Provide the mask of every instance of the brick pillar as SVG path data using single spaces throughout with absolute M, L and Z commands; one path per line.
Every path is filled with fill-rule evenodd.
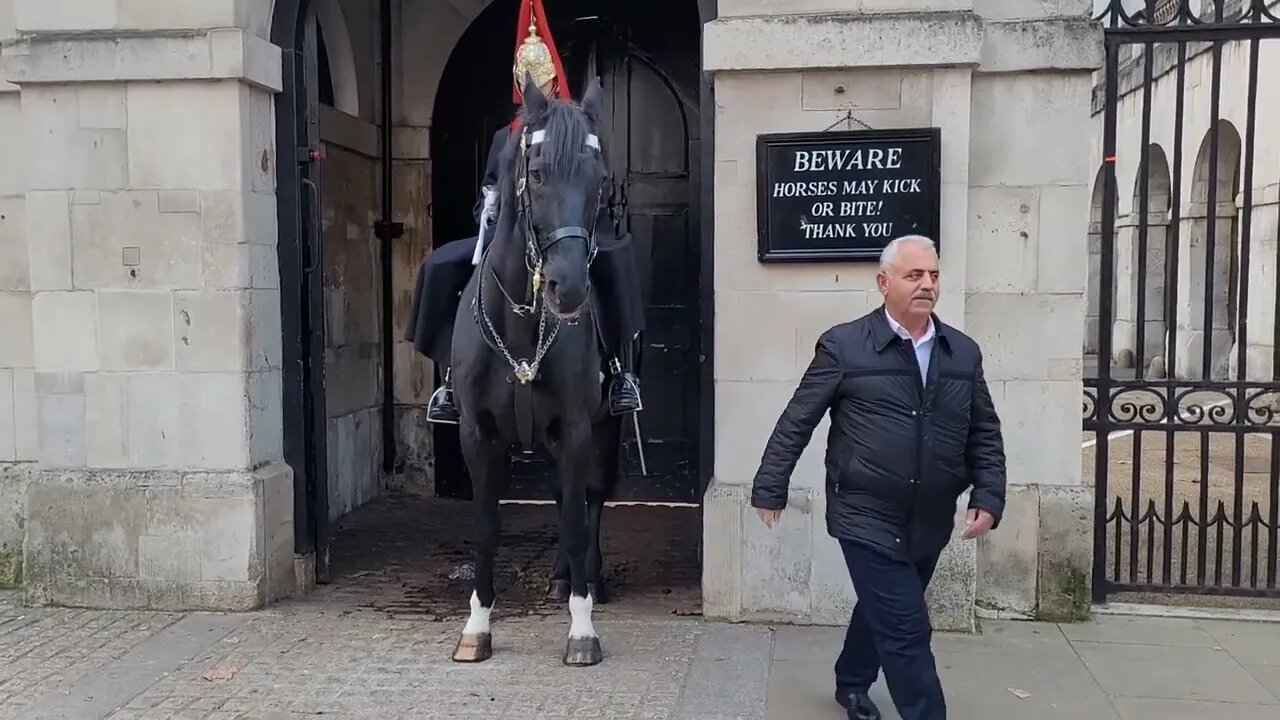
M 3 77 L 20 88 L 19 142 L 26 159 L 24 233 L 29 256 L 29 302 L 30 338 L 24 359 L 33 370 L 34 403 L 18 404 L 17 426 L 34 429 L 35 472 L 26 491 L 25 585 L 29 601 L 115 607 L 247 609 L 289 592 L 293 584 L 292 474 L 281 458 L 281 335 L 276 257 L 272 94 L 280 88 L 280 51 L 259 36 L 270 3 L 159 3 L 130 0 L 15 0 L 14 17 L 23 41 L 4 50 Z M 0 124 L 14 115 L 7 100 L 0 100 Z M 15 377 L 0 376 L 0 401 Z

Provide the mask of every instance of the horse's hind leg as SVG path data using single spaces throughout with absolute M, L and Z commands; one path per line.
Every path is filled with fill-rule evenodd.
M 462 444 L 473 480 L 473 533 L 475 541 L 475 575 L 470 602 L 470 614 L 455 647 L 453 659 L 460 662 L 480 662 L 492 657 L 490 617 L 495 601 L 494 572 L 494 558 L 498 547 L 501 527 L 498 499 L 504 484 L 500 475 L 505 458 L 487 448 L 478 447 L 475 440 L 469 442 L 464 438 Z
M 595 604 L 605 604 L 609 602 L 609 597 L 603 576 L 603 560 L 600 540 L 602 515 L 605 499 L 602 491 L 588 488 L 586 509 L 587 535 L 587 545 L 585 561 L 585 569 L 587 580 L 587 591 Z

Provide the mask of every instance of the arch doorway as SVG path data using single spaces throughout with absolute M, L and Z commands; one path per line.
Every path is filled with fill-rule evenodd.
M 644 278 L 647 331 L 642 335 L 641 385 L 647 407 L 639 415 L 648 475 L 643 473 L 633 427 L 626 432 L 623 479 L 617 500 L 697 503 L 703 491 L 700 468 L 702 429 L 702 242 L 700 17 L 698 4 L 687 0 L 656 0 L 645 4 L 621 3 L 605 11 L 599 3 L 581 0 L 547 3 L 548 20 L 563 59 L 573 97 L 579 97 L 590 77 L 599 76 L 606 94 L 606 119 L 600 133 L 625 202 L 625 230 L 631 231 Z M 470 25 L 448 60 L 436 95 L 431 134 L 435 175 L 432 191 L 434 246 L 475 235 L 474 208 L 493 132 L 511 120 L 511 58 L 515 37 L 516 1 L 496 0 Z M 468 498 L 470 485 L 458 447 L 456 427 L 441 426 L 434 431 L 437 495 Z M 518 456 L 508 499 L 546 499 L 551 465 L 547 458 Z

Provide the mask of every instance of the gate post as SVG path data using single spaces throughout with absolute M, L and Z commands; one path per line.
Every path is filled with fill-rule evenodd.
M 1089 216 L 1090 73 L 1101 64 L 1101 31 L 1089 18 L 1090 2 L 1016 3 L 975 0 L 970 10 L 927 0 L 806 2 L 803 15 L 787 0 L 753 2 L 749 17 L 721 7 L 720 17 L 704 27 L 704 64 L 714 76 L 716 105 L 715 152 L 716 441 L 714 478 L 705 496 L 704 613 L 710 616 L 838 624 L 846 622 L 855 600 L 838 547 L 826 532 L 823 454 L 827 423 L 824 419 L 793 475 L 787 511 L 772 532 L 765 529 L 749 506 L 750 484 L 768 435 L 810 359 L 819 333 L 879 305 L 874 263 L 761 265 L 753 254 L 757 212 L 756 135 L 782 132 L 935 127 L 941 130 L 940 201 L 941 318 L 978 339 L 986 356 L 985 373 L 1003 422 L 1010 481 L 1007 515 L 998 531 L 978 544 L 953 540 L 930 588 L 931 620 L 937 629 L 972 630 L 977 605 L 1019 616 L 1075 616 L 1081 602 L 1088 606 L 1092 495 L 1081 484 L 1079 437 L 1087 224 Z M 743 337 L 764 340 L 751 352 L 740 352 Z M 897 11 L 891 14 L 867 13 L 868 7 Z

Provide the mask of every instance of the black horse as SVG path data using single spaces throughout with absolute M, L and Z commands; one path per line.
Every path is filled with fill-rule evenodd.
M 559 511 L 560 558 L 551 585 L 552 596 L 562 589 L 566 566 L 571 625 L 563 663 L 582 667 L 602 661 L 602 650 L 591 620 L 594 590 L 600 592 L 599 513 L 620 477 L 621 418 L 609 414 L 604 398 L 604 370 L 597 347 L 600 329 L 589 268 L 599 250 L 595 230 L 607 174 L 597 133 L 602 93 L 598 80 L 592 82 L 580 105 L 545 97 L 532 82 L 526 82 L 520 129 L 512 134 L 501 154 L 499 216 L 492 240 L 463 293 L 454 325 L 452 348 L 455 391 L 460 411 L 460 442 L 473 484 L 476 543 L 476 569 L 470 616 L 452 656 L 459 661 L 483 661 L 492 655 L 489 617 L 495 600 L 494 559 L 500 536 L 499 499 L 511 475 L 510 452 L 517 442 L 527 450 L 540 443 L 554 459 L 560 479 L 555 494 Z

